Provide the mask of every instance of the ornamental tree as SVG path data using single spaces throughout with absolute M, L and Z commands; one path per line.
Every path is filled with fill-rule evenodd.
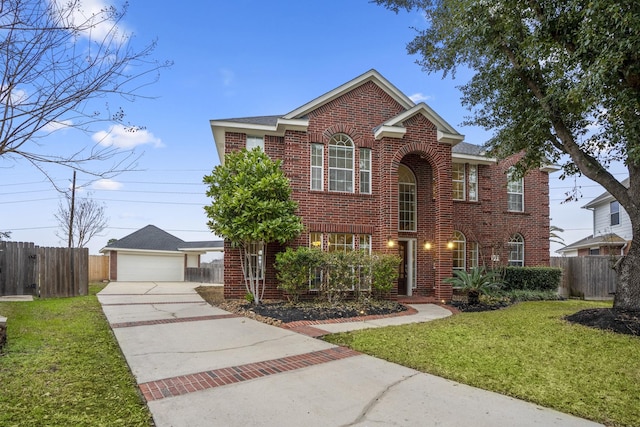
M 567 0 L 560 2 L 553 0 L 374 0 L 394 11 L 416 9 L 424 12 L 427 24 L 408 45 L 408 53 L 420 55 L 418 62 L 426 72 L 443 72 L 444 77 L 463 67 L 475 72 L 469 82 L 461 86 L 463 104 L 473 113 L 464 124 L 478 125 L 495 132 L 486 146 L 495 157 L 502 158 L 518 153 L 523 155 L 517 166 L 520 175 L 551 161 L 562 167 L 562 178 L 580 173 L 601 185 L 624 207 L 631 219 L 633 238 L 628 254 L 617 266 L 618 284 L 614 302 L 616 308 L 640 310 L 640 150 L 640 14 L 636 0 Z M 629 180 L 628 188 L 608 171 L 611 162 L 622 162 L 627 168 Z
M 210 175 L 204 177 L 204 183 L 208 185 L 206 195 L 212 198 L 212 204 L 204 207 L 209 220 L 207 224 L 212 232 L 229 241 L 232 246 L 240 250 L 241 265 L 244 275 L 246 289 L 255 304 L 259 304 L 262 299 L 264 291 L 264 275 L 268 244 L 277 242 L 283 244 L 297 237 L 303 229 L 301 219 L 295 214 L 298 204 L 290 198 L 291 190 L 289 181 L 282 170 L 280 160 L 273 161 L 257 147 L 250 151 L 244 150 L 227 154 L 222 165 L 217 166 Z

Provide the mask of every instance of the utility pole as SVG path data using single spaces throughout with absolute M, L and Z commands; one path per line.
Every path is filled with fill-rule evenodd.
M 68 244 L 68 248 L 72 249 L 73 237 L 73 225 L 74 221 L 75 203 L 75 198 L 76 176 L 76 170 L 73 171 L 73 176 L 71 194 L 71 200 L 69 218 L 69 229 Z

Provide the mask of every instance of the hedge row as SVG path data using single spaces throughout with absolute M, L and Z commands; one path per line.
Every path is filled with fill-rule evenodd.
M 561 278 L 562 270 L 559 268 L 543 267 L 506 267 L 499 272 L 503 276 L 504 290 L 528 290 L 551 291 L 556 291 L 561 283 Z

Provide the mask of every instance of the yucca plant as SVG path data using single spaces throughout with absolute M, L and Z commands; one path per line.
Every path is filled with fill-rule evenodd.
M 478 304 L 480 295 L 491 295 L 501 288 L 502 284 L 500 280 L 500 275 L 496 272 L 491 271 L 487 272 L 482 268 L 474 268 L 469 272 L 462 270 L 454 270 L 454 277 L 444 279 L 445 282 L 450 284 L 455 288 L 467 293 L 468 303 L 472 305 Z

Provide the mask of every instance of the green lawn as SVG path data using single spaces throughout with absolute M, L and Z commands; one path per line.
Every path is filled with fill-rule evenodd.
M 82 297 L 38 300 L 31 302 L 0 302 L 0 313 L 8 319 L 8 343 L 0 360 L 0 426 L 151 426 L 151 418 L 147 408 L 138 393 L 135 383 L 95 296 L 100 287 L 91 285 L 91 296 Z
M 607 304 L 580 301 L 523 302 L 503 310 L 479 313 L 463 313 L 447 318 L 427 323 L 358 331 L 327 336 L 327 341 L 419 370 L 478 387 L 522 399 L 609 425 L 622 426 L 640 426 L 640 338 L 616 334 L 569 323 L 561 319 L 566 315 L 587 308 L 602 306 Z

